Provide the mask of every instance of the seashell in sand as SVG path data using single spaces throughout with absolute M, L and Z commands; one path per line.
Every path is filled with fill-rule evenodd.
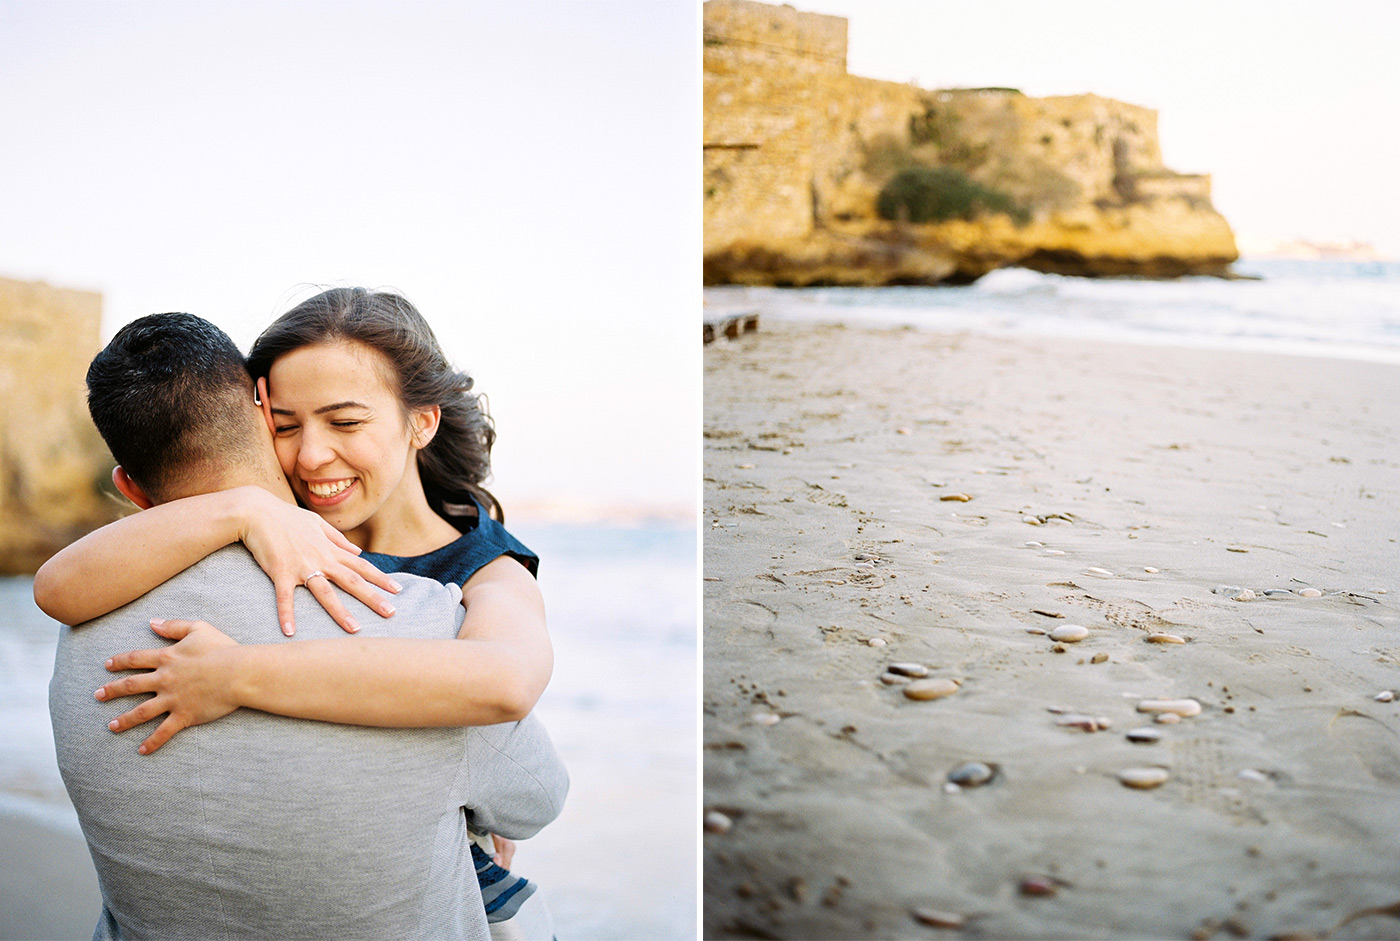
M 761 712 L 755 714 L 751 720 L 755 725 L 766 726 L 771 726 L 777 724 L 780 720 L 780 716 L 773 713 Z
M 1113 573 L 1106 569 L 1099 567 L 1090 567 L 1085 570 L 1085 574 L 1100 577 L 1113 577 Z
M 964 927 L 966 920 L 965 916 L 958 914 L 923 907 L 912 910 L 912 916 L 921 923 L 932 927 L 956 929 Z
M 910 662 L 900 662 L 887 665 L 887 670 L 892 673 L 914 678 L 922 678 L 927 676 L 929 672 L 928 668 L 922 664 Z
M 1085 626 L 1071 624 L 1067 624 L 1055 628 L 1049 632 L 1049 636 L 1053 641 L 1068 643 L 1075 643 L 1081 641 L 1089 636 L 1089 631 Z
M 1243 602 L 1252 601 L 1257 599 L 1257 595 L 1253 590 L 1247 589 L 1243 589 L 1232 597 L 1232 600 Z
M 1167 769 L 1159 767 L 1144 767 L 1142 768 L 1131 768 L 1120 771 L 1118 777 L 1121 783 L 1128 787 L 1139 789 L 1149 789 L 1157 787 L 1166 782 L 1170 776 Z
M 1185 717 L 1195 716 L 1201 712 L 1201 706 L 1199 702 L 1190 698 L 1172 700 L 1152 699 L 1140 701 L 1136 710 L 1143 713 L 1167 713 Z
M 1093 655 L 1090 660 L 1090 664 L 1097 664 L 1105 662 L 1109 659 L 1109 655 L 1105 652 L 1101 651 Z
M 703 817 L 703 824 L 705 831 L 718 834 L 726 833 L 732 828 L 733 822 L 731 818 L 719 811 L 710 811 Z
M 955 694 L 960 688 L 958 682 L 950 679 L 942 678 L 916 680 L 904 687 L 904 695 L 908 698 L 921 701 L 935 700 Z
M 1313 598 L 1320 597 L 1322 594 L 1321 590 L 1309 587 L 1298 590 L 1297 594 L 1302 597 Z
M 1185 644 L 1187 640 L 1177 635 L 1159 632 L 1150 634 L 1145 638 L 1146 642 L 1160 644 Z
M 992 780 L 996 773 L 995 767 L 979 761 L 969 761 L 953 769 L 948 775 L 948 781 L 965 788 L 978 787 Z
M 1395 698 L 1395 692 L 1391 690 L 1384 690 L 1377 694 L 1374 698 L 1376 701 L 1383 702 L 1392 702 Z
M 1144 572 L 1150 574 L 1156 574 L 1161 571 L 1157 568 L 1149 566 L 1145 566 L 1143 569 Z
M 1036 517 L 1027 515 L 1022 517 L 1022 522 L 1031 525 L 1037 526 L 1042 525 L 1042 520 Z

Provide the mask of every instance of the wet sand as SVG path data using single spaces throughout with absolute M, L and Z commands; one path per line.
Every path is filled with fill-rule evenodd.
M 704 837 L 704 920 L 707 937 L 1172 938 L 1250 936 L 1397 937 L 1400 917 L 1355 912 L 1400 903 L 1400 702 L 1374 698 L 1400 682 L 1400 367 L 1294 357 L 765 322 L 761 331 L 705 349 L 704 807 L 724 815 Z M 947 698 L 915 702 L 879 677 L 901 660 L 961 685 Z M 1142 699 L 1194 697 L 1203 711 L 1169 726 L 1135 710 Z M 969 759 L 993 765 L 996 777 L 978 788 L 948 787 L 947 773 Z M 1124 787 L 1117 774 L 1131 767 L 1167 768 L 1167 781 L 1149 791 Z M 1056 725 L 1054 708 L 1109 720 L 1103 732 Z M 1087 639 L 1057 646 L 1043 632 L 1071 623 L 1088 628 Z M 950 913 L 963 927 L 929 927 L 913 917 L 920 907 Z M 1132 744 L 1124 733 L 1148 725 L 1162 734 L 1155 744 Z M 1147 643 L 1152 633 L 1173 634 L 1186 643 Z M 1030 876 L 1054 894 L 1023 894 Z

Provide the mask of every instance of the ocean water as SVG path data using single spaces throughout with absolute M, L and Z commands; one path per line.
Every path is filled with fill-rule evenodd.
M 693 526 L 624 528 L 512 525 L 512 531 L 542 557 L 540 584 L 545 597 L 556 660 L 555 676 L 537 708 L 571 774 L 571 794 L 561 818 L 519 849 L 515 869 L 543 886 L 560 936 L 578 939 L 691 938 L 695 933 L 698 781 L 697 539 Z M 19 814 L 55 829 L 77 832 L 76 820 L 57 770 L 47 711 L 47 685 L 52 672 L 57 626 L 33 605 L 30 577 L 0 578 L 0 813 Z
M 708 312 L 755 309 L 765 317 L 816 322 L 920 327 L 941 332 L 963 332 L 1093 339 L 1132 343 L 1284 353 L 1400 363 L 1400 262 L 1248 260 L 1235 264 L 1234 271 L 1252 280 L 1227 280 L 1200 277 L 1166 281 L 1074 278 L 1016 269 L 998 269 L 971 285 L 954 287 L 812 288 L 801 289 L 718 287 L 704 290 Z

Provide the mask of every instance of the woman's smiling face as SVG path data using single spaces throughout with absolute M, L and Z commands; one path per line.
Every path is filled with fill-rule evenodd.
M 277 359 L 269 369 L 268 384 L 276 451 L 282 468 L 299 500 L 340 531 L 355 530 L 386 507 L 391 511 L 407 496 L 399 489 L 403 483 L 422 490 L 417 471 L 414 437 L 436 429 L 433 413 L 407 414 L 389 380 L 392 373 L 386 357 L 371 348 L 352 341 L 334 341 L 299 348 Z

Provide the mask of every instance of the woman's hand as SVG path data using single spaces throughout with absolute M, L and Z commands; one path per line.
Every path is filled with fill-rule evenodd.
M 493 862 L 505 869 L 509 869 L 517 848 L 516 842 L 495 834 L 490 834 L 495 851 L 492 857 Z
M 367 561 L 359 558 L 360 549 L 313 512 L 293 506 L 261 490 L 267 499 L 254 495 L 255 503 L 246 510 L 239 537 L 275 585 L 280 626 L 287 636 L 294 635 L 294 588 L 303 584 L 342 628 L 353 634 L 361 628 L 346 609 L 331 586 L 335 584 L 385 618 L 396 611 L 374 586 L 397 594 L 402 586 Z
M 105 665 L 111 672 L 139 669 L 152 671 L 116 679 L 97 690 L 94 697 L 103 701 L 150 692 L 156 695 L 108 723 L 113 732 L 126 731 L 164 714 L 169 714 L 137 750 L 142 754 L 151 754 L 184 728 L 213 721 L 239 708 L 234 692 L 236 670 L 230 656 L 240 645 L 207 622 L 152 619 L 152 631 L 177 643 L 161 648 L 132 651 L 114 656 Z

